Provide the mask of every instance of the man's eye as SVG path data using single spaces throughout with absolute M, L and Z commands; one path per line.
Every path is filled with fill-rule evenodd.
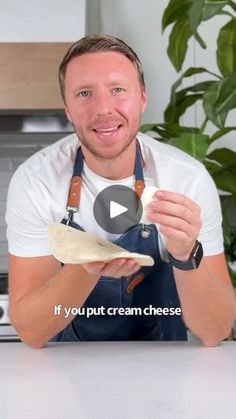
M 78 93 L 78 96 L 83 97 L 88 97 L 89 95 L 89 91 L 82 91 Z
M 117 87 L 113 89 L 115 91 L 113 92 L 119 93 L 124 91 L 124 89 L 120 87 Z

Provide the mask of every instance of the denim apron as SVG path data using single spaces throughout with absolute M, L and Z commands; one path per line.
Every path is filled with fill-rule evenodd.
M 106 314 L 92 315 L 88 318 L 82 313 L 77 315 L 68 326 L 54 337 L 52 341 L 114 341 L 137 340 L 187 340 L 187 333 L 181 315 L 155 315 L 150 307 L 158 308 L 176 308 L 180 306 L 174 278 L 172 265 L 161 260 L 158 242 L 158 232 L 154 224 L 149 225 L 139 224 L 130 228 L 117 239 L 114 243 L 130 251 L 150 255 L 156 263 L 150 267 L 141 267 L 139 271 L 127 278 L 123 277 L 115 278 L 101 276 L 95 287 L 86 300 L 82 308 L 86 309 L 90 307 L 94 309 L 103 306 Z M 67 209 L 69 213 L 68 217 L 61 222 L 75 228 L 83 230 L 73 219 L 74 212 L 78 211 L 83 167 L 83 155 L 80 147 L 77 153 L 68 201 Z M 135 190 L 139 198 L 144 188 L 144 182 L 140 147 L 137 141 L 136 146 L 136 159 L 134 172 L 135 178 Z M 111 307 L 128 309 L 132 308 L 140 308 L 142 314 L 113 315 L 107 314 L 107 309 Z

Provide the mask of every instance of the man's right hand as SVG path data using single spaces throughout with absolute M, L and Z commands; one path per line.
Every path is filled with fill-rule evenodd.
M 33 348 L 39 348 L 43 346 L 53 337 L 67 326 L 73 319 L 74 315 L 70 315 L 66 319 L 64 315 L 56 316 L 54 313 L 54 306 L 60 304 L 64 307 L 81 307 L 84 303 L 96 285 L 101 276 L 110 276 L 116 278 L 123 276 L 127 277 L 139 269 L 139 265 L 134 260 L 128 259 L 115 259 L 107 263 L 101 262 L 96 262 L 79 265 L 67 264 L 62 267 L 60 263 L 53 256 L 31 257 L 21 257 L 10 255 L 9 260 L 9 284 L 10 298 L 9 309 L 11 321 L 23 341 Z
M 131 275 L 140 269 L 140 265 L 132 259 L 122 258 L 116 258 L 111 261 L 107 262 L 92 262 L 80 265 L 90 274 L 93 275 L 106 276 L 115 278 L 119 278 L 122 276 L 126 277 Z

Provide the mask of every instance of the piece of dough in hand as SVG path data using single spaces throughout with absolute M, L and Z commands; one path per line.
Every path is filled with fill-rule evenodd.
M 141 200 L 143 208 L 143 212 L 142 217 L 140 221 L 140 223 L 145 224 L 152 224 L 152 222 L 148 220 L 147 216 L 148 210 L 148 206 L 153 199 L 154 194 L 160 189 L 154 186 L 146 186 L 141 196 Z
M 110 261 L 117 258 L 125 258 L 134 259 L 140 266 L 150 266 L 154 265 L 154 260 L 151 256 L 130 252 L 106 240 L 100 238 L 93 234 L 82 231 L 60 223 L 53 223 L 48 226 L 48 231 L 49 241 L 52 251 L 52 252 L 56 259 L 65 264 L 79 264 L 100 261 Z

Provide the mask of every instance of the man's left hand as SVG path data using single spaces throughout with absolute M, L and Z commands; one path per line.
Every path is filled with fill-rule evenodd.
M 202 223 L 200 213 L 200 207 L 193 201 L 187 197 L 179 193 L 170 192 L 161 190 L 161 191 L 156 192 L 152 201 L 149 205 L 147 217 L 151 222 L 159 224 L 159 230 L 166 238 L 166 245 L 168 252 L 172 254 L 173 257 L 179 260 L 188 260 L 192 249 L 193 249 L 195 242 L 198 237 Z

